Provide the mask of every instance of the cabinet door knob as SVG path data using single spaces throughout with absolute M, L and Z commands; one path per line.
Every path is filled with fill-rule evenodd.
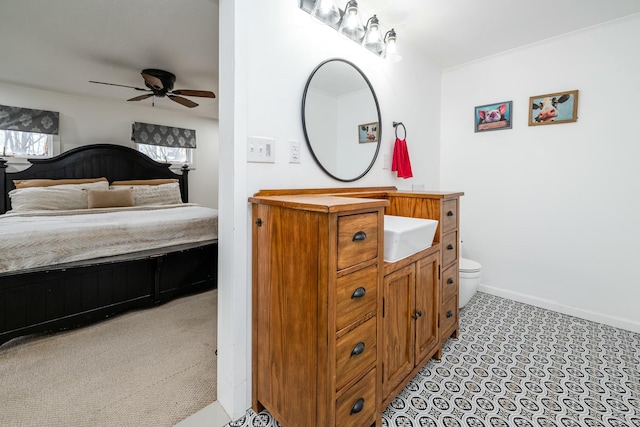
M 455 248 L 452 246 L 454 245 L 450 244 L 447 246 L 447 250 L 451 250 Z
M 365 402 L 364 398 L 359 398 L 355 403 L 351 409 L 350 414 L 351 415 L 361 412 L 364 407 L 364 402 Z
M 351 354 L 351 356 L 356 356 L 362 354 L 365 348 L 365 344 L 364 342 L 360 342 L 352 349 Z
M 449 279 L 448 277 L 447 284 L 452 284 L 454 283 L 454 279 L 450 277 Z
M 367 236 L 365 232 L 363 231 L 359 231 L 355 233 L 352 239 L 352 241 L 363 241 L 365 240 Z
M 364 297 L 366 293 L 366 289 L 363 287 L 358 287 L 352 294 L 351 299 L 355 299 Z
M 422 317 L 423 314 L 421 310 L 419 310 L 418 312 L 417 310 L 417 315 L 420 317 Z
M 446 317 L 449 318 L 453 316 L 453 314 L 451 310 L 450 310 L 446 313 Z
M 453 210 L 452 212 L 451 210 L 447 212 L 447 216 L 451 217 L 452 216 L 454 215 Z

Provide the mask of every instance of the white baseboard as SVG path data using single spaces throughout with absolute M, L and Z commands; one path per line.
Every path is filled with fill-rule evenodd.
M 175 427 L 221 427 L 226 425 L 231 421 L 228 415 L 217 400 L 210 405 L 175 425 Z
M 626 319 L 607 315 L 562 304 L 558 302 L 529 295 L 511 291 L 486 285 L 480 283 L 479 291 L 493 295 L 520 302 L 568 315 L 630 331 L 640 334 L 640 323 Z

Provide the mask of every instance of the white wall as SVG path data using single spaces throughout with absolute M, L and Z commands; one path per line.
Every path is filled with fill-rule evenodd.
M 640 16 L 636 16 L 543 42 L 454 69 L 445 70 L 442 83 L 441 183 L 443 187 L 462 190 L 461 230 L 464 257 L 479 261 L 483 265 L 482 280 L 486 291 L 612 325 L 640 331 L 640 287 L 634 270 L 639 258 L 640 206 L 638 199 L 640 145 L 638 138 L 638 98 L 640 94 L 640 54 L 636 46 L 640 37 Z M 574 123 L 529 127 L 527 123 L 529 96 L 579 89 L 578 121 Z M 513 129 L 475 134 L 472 118 L 474 106 L 513 100 Z
M 131 141 L 131 124 L 136 121 L 195 129 L 197 138 L 197 146 L 194 158 L 196 167 L 189 175 L 189 185 L 190 201 L 214 208 L 218 207 L 218 121 L 195 116 L 168 109 L 152 108 L 142 105 L 62 94 L 7 85 L 0 85 L 2 96 L 0 102 L 5 105 L 56 111 L 60 112 L 60 150 L 65 151 L 78 146 L 100 143 L 109 143 L 134 147 Z
M 239 418 L 250 405 L 251 382 L 251 285 L 250 207 L 246 199 L 260 189 L 346 186 L 323 173 L 303 143 L 300 164 L 289 164 L 288 148 L 290 139 L 304 141 L 301 118 L 302 93 L 308 76 L 319 63 L 329 58 L 340 57 L 354 62 L 368 77 L 377 94 L 382 114 L 382 146 L 378 160 L 368 175 L 349 186 L 395 185 L 401 188 L 410 188 L 412 183 L 422 184 L 431 189 L 437 189 L 439 182 L 440 70 L 404 44 L 403 61 L 396 64 L 389 64 L 352 42 L 339 36 L 336 31 L 314 21 L 292 1 L 220 0 L 220 7 L 220 93 L 220 199 L 220 222 L 219 291 L 220 307 L 218 345 L 219 354 L 218 399 L 233 420 Z M 382 154 L 391 155 L 394 138 L 392 121 L 404 121 L 408 131 L 408 141 L 415 177 L 408 180 L 399 179 L 389 170 L 382 169 Z M 246 163 L 246 136 L 272 137 L 276 140 L 275 164 Z

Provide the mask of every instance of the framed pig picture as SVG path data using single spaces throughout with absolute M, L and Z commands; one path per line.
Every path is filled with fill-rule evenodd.
M 512 101 L 506 101 L 474 107 L 474 115 L 475 133 L 494 130 L 503 130 L 512 128 Z
M 533 126 L 577 122 L 578 90 L 567 91 L 529 97 L 529 126 Z

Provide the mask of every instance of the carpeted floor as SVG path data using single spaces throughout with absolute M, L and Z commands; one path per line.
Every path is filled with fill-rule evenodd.
M 382 414 L 382 427 L 635 427 L 640 427 L 640 334 L 592 322 L 479 292 L 460 313 L 460 339 L 450 339 L 444 344 L 442 360 L 430 360 Z M 256 413 L 249 409 L 245 416 L 230 423 L 228 427 L 277 427 L 281 425 L 266 411 Z
M 13 340 L 0 347 L 0 426 L 46 426 L 53 427 L 96 426 L 171 426 L 215 401 L 216 397 L 216 368 L 217 290 L 178 299 L 157 307 L 126 313 L 93 325 L 59 333 L 24 337 Z

